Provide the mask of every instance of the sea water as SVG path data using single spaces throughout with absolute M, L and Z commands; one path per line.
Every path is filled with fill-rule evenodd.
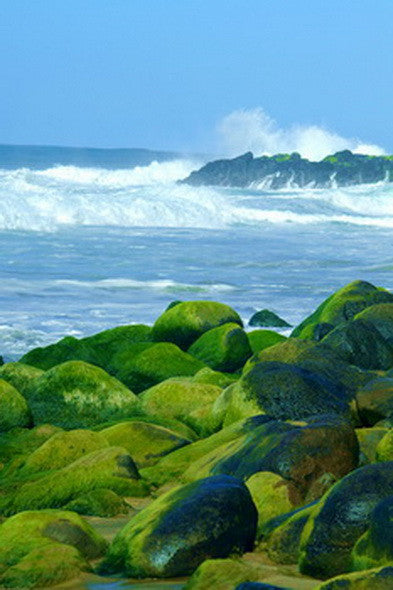
M 89 158 L 74 153 L 71 165 L 63 153 L 51 153 L 48 147 L 42 160 L 27 158 L 23 151 L 11 163 L 3 154 L 9 154 L 4 146 L 0 151 L 0 351 L 6 360 L 16 359 L 33 347 L 46 345 L 66 335 L 81 337 L 119 325 L 134 323 L 152 323 L 172 300 L 217 300 L 233 306 L 246 322 L 257 309 L 269 308 L 295 325 L 333 291 L 353 280 L 360 278 L 393 290 L 393 184 L 384 184 L 346 188 L 265 190 L 204 187 L 197 188 L 176 184 L 202 163 L 196 158 L 172 155 L 141 163 L 137 158 L 127 164 L 123 155 L 111 154 L 110 160 Z

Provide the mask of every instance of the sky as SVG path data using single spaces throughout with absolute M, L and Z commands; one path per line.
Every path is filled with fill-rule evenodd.
M 376 144 L 375 151 L 393 152 L 392 98 L 393 74 L 392 0 L 115 0 L 0 0 L 0 143 L 106 147 L 134 147 L 186 151 L 239 153 L 253 146 L 256 151 L 267 151 L 267 143 L 275 150 L 288 151 L 307 141 L 310 133 L 314 143 L 328 141 L 327 148 Z

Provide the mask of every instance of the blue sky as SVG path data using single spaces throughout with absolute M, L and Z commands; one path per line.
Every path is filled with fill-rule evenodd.
M 128 147 L 206 151 L 221 149 L 216 129 L 224 117 L 237 110 L 262 108 L 283 130 L 298 125 L 318 125 L 345 136 L 380 145 L 393 153 L 392 101 L 393 77 L 392 0 L 295 0 L 2 0 L 0 21 L 1 100 L 0 107 L 0 143 L 75 145 L 79 146 Z M 241 151 L 242 145 L 238 142 L 235 147 Z

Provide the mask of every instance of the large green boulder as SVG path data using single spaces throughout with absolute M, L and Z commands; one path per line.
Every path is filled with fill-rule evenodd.
M 387 461 L 393 461 L 393 429 L 388 429 L 378 443 L 375 450 L 375 459 L 382 462 Z M 376 428 L 372 430 L 377 430 Z
M 64 506 L 64 509 L 75 512 L 82 515 L 91 516 L 95 516 L 103 518 L 110 518 L 122 514 L 127 514 L 130 509 L 130 505 L 125 502 L 124 499 L 111 490 L 103 488 L 98 488 L 79 496 Z
M 253 581 L 258 580 L 271 573 L 270 569 L 261 565 L 259 567 L 253 566 L 239 558 L 234 557 L 225 559 L 209 559 L 203 562 L 195 571 L 184 588 L 184 590 L 205 590 L 209 589 L 220 590 L 233 590 L 236 584 L 247 581 Z
M 356 403 L 358 414 L 363 424 L 367 426 L 373 426 L 378 422 L 387 418 L 393 418 L 393 376 L 383 375 L 371 380 L 358 390 L 356 394 Z
M 4 587 L 29 587 L 50 585 L 58 583 L 74 577 L 81 571 L 88 569 L 85 559 L 96 559 L 105 551 L 106 543 L 104 539 L 94 531 L 92 527 L 78 515 L 72 512 L 56 510 L 25 511 L 8 519 L 0 526 L 0 581 Z M 70 552 L 69 547 L 75 550 Z
M 323 583 L 316 588 L 316 590 L 391 590 L 393 587 L 393 567 L 390 565 L 358 572 L 337 576 Z
M 303 531 L 301 546 L 300 571 L 306 574 L 325 579 L 351 570 L 351 553 L 355 544 L 369 526 L 372 512 L 376 505 L 385 498 L 393 494 L 393 462 L 367 465 L 352 472 L 336 483 L 325 495 L 312 513 Z
M 193 376 L 206 365 L 203 362 L 184 352 L 174 344 L 170 343 L 158 343 L 152 346 L 149 346 L 134 356 L 123 358 L 121 367 L 116 374 L 118 379 L 133 391 L 138 393 L 172 377 L 187 376 Z
M 138 468 L 146 467 L 155 463 L 161 458 L 170 453 L 189 444 L 192 442 L 167 428 L 158 425 L 140 421 L 131 421 L 129 422 L 123 422 L 112 426 L 101 431 L 101 435 L 113 446 L 121 446 L 127 450 L 135 462 Z
M 249 326 L 273 327 L 284 328 L 291 327 L 290 324 L 281 318 L 275 313 L 267 309 L 263 309 L 254 313 L 249 321 Z
M 142 496 L 147 494 L 147 487 L 139 478 L 137 468 L 125 449 L 118 447 L 107 447 L 84 456 L 63 468 L 23 484 L 12 494 L 8 498 L 2 507 L 2 513 L 7 514 L 13 514 L 20 511 L 30 509 L 38 510 L 48 508 L 59 508 L 83 494 L 96 489 L 110 489 L 121 495 L 132 496 Z
M 197 372 L 192 379 L 193 382 L 200 383 L 215 385 L 224 389 L 239 379 L 239 375 L 235 374 L 230 374 L 212 370 L 208 367 L 205 367 Z
M 89 351 L 88 347 L 84 347 L 80 340 L 71 336 L 67 336 L 55 343 L 44 347 L 39 347 L 31 350 L 24 355 L 20 360 L 21 363 L 35 367 L 45 371 L 59 364 L 73 360 L 87 360 L 89 355 Z
M 357 428 L 356 433 L 359 444 L 359 467 L 367 464 L 377 462 L 377 450 L 380 442 L 389 430 L 386 428 L 372 427 L 374 428 Z M 385 458 L 381 458 L 382 461 L 393 459 L 393 447 Z
M 202 334 L 214 328 L 222 325 L 226 323 L 235 323 L 242 327 L 243 325 L 242 321 L 238 314 L 230 307 L 224 304 L 210 301 L 187 301 L 179 304 L 164 312 L 156 321 L 152 330 L 152 335 L 154 340 L 172 342 L 184 349 L 188 349 L 194 341 L 198 339 Z
M 32 366 L 18 362 L 10 362 L 0 366 L 0 379 L 8 382 L 20 392 L 24 396 L 26 395 L 35 379 L 43 374 L 42 370 Z
M 15 428 L 0 434 L 0 461 L 5 463 L 25 456 L 33 452 L 47 440 L 57 433 L 63 431 L 59 427 L 48 424 L 44 424 L 31 428 Z
M 206 332 L 195 341 L 188 350 L 189 353 L 203 362 L 214 370 L 228 372 L 233 372 L 241 368 L 252 353 L 247 336 L 243 329 L 238 324 L 232 323 L 228 323 L 212 329 Z
M 376 287 L 365 281 L 357 280 L 345 286 L 330 296 L 308 317 L 298 326 L 292 331 L 292 336 L 302 338 L 318 340 L 325 335 L 327 331 L 342 323 L 352 319 L 357 314 L 369 306 L 380 303 L 393 303 L 393 295 L 384 289 Z
M 18 390 L 5 380 L 0 379 L 0 433 L 8 431 L 13 428 L 18 427 L 27 427 L 31 422 L 31 415 L 30 410 L 24 397 L 20 394 Z
M 278 333 L 271 330 L 262 329 L 258 329 L 247 333 L 248 340 L 253 354 L 275 345 L 286 340 L 286 337 Z
M 245 481 L 258 512 L 258 537 L 263 529 L 264 525 L 271 519 L 278 515 L 287 513 L 293 509 L 293 505 L 290 498 L 290 492 L 288 488 L 289 482 L 285 480 L 280 476 L 272 472 L 266 471 L 261 471 L 254 474 Z
M 82 428 L 88 428 L 105 421 L 125 419 L 135 413 L 138 404 L 137 397 L 121 383 L 101 369 L 97 367 L 81 361 L 70 361 L 54 367 L 46 372 L 34 382 L 34 386 L 30 391 L 28 400 L 36 424 L 46 422 L 69 429 Z
M 157 577 L 162 578 L 189 575 L 206 559 L 227 557 L 233 553 L 241 553 L 252 550 L 256 531 L 257 513 L 249 492 L 244 484 L 232 477 L 219 476 L 205 479 L 173 490 L 155 500 L 152 504 L 137 514 L 115 538 L 101 567 L 101 572 L 109 574 L 121 574 L 132 577 Z
M 351 570 L 360 570 L 369 569 L 388 564 L 393 562 L 393 521 L 392 517 L 393 509 L 393 496 L 389 496 L 377 504 L 370 516 L 370 524 L 367 532 L 363 534 L 357 542 L 352 552 L 352 557 Z
M 47 471 L 60 469 L 72 463 L 81 457 L 90 453 L 104 448 L 110 446 L 105 437 L 100 433 L 79 429 L 81 430 L 63 431 L 56 433 L 28 456 L 24 465 L 24 470 L 28 470 L 34 472 Z

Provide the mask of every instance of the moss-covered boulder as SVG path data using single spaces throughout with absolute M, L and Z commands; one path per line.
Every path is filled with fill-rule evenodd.
M 134 413 L 138 404 L 136 396 L 121 383 L 101 369 L 97 367 L 81 361 L 69 361 L 50 369 L 35 381 L 29 395 L 29 402 L 35 423 L 49 423 L 69 429 L 82 428 L 88 428 L 105 421 L 125 419 Z
M 227 387 L 239 379 L 239 375 L 234 375 L 213 370 L 208 367 L 205 367 L 197 372 L 192 378 L 193 382 L 200 383 L 215 385 L 219 387 L 223 388 Z
M 350 571 L 351 567 L 351 552 L 356 542 L 369 526 L 372 512 L 376 505 L 383 499 L 393 494 L 393 462 L 386 462 L 377 464 L 367 465 L 352 472 L 336 483 L 326 494 L 312 513 L 303 532 L 301 547 L 300 569 L 303 573 L 324 579 Z
M 134 392 L 138 393 L 172 377 L 185 376 L 192 376 L 205 366 L 204 363 L 183 351 L 174 344 L 170 343 L 158 343 L 152 346 L 149 346 L 135 356 L 122 359 L 123 363 L 121 367 L 117 372 L 117 378 Z
M 6 463 L 11 460 L 19 457 L 23 457 L 31 453 L 55 434 L 62 431 L 61 428 L 48 424 L 43 424 L 31 429 L 25 428 L 15 428 L 0 434 L 0 462 Z
M 380 376 L 371 380 L 357 391 L 356 396 L 356 402 L 358 414 L 363 424 L 367 426 L 373 426 L 378 422 L 387 418 L 393 418 L 393 377 L 389 376 Z
M 147 487 L 139 478 L 137 468 L 125 449 L 118 447 L 108 447 L 91 453 L 82 457 L 69 465 L 33 481 L 25 483 L 18 488 L 15 493 L 8 498 L 8 502 L 2 508 L 3 513 L 12 514 L 23 510 L 32 509 L 38 510 L 48 508 L 56 508 L 61 507 L 83 494 L 96 489 L 110 489 L 121 495 L 132 496 L 142 496 L 147 494 Z
M 141 421 L 131 421 L 117 424 L 101 431 L 101 435 L 113 446 L 120 446 L 126 449 L 132 457 L 138 468 L 146 467 L 155 463 L 164 456 L 186 445 L 190 444 L 190 440 L 183 437 L 167 428 L 157 425 Z
M 5 380 L 0 379 L 0 433 L 8 431 L 13 428 L 18 427 L 27 427 L 31 422 L 31 414 L 25 398 L 20 394 L 18 390 Z
M 356 572 L 335 577 L 323 583 L 316 588 L 316 590 L 391 590 L 393 587 L 393 566 L 385 566 L 360 572 Z
M 229 558 L 227 559 L 209 559 L 203 562 L 195 571 L 184 588 L 184 590 L 204 590 L 208 589 L 221 590 L 233 590 L 236 584 L 247 581 L 255 581 L 267 574 L 267 568 L 251 566 L 249 563 L 242 562 L 241 558 Z
M 375 427 L 371 428 L 360 428 L 356 429 L 356 433 L 359 443 L 359 449 L 360 453 L 359 458 L 359 465 L 362 466 L 370 463 L 374 463 L 377 459 L 377 449 L 380 442 L 389 430 L 386 428 L 380 428 Z M 393 459 L 393 443 L 391 451 L 386 457 L 379 459 L 383 461 Z
M 299 509 L 292 511 L 278 519 L 276 526 L 273 518 L 262 530 L 266 537 L 266 547 L 269 558 L 275 563 L 284 564 L 297 564 L 300 554 L 300 545 L 302 533 L 305 526 L 311 513 L 315 508 L 315 502 Z
M 393 430 L 389 429 L 384 435 L 381 439 L 377 445 L 376 450 L 375 456 L 377 461 L 393 461 Z
M 234 590 L 291 590 L 289 587 L 278 586 L 274 584 L 270 584 L 269 582 L 243 582 L 236 586 Z
M 263 309 L 254 313 L 248 322 L 249 326 L 271 327 L 286 328 L 291 327 L 289 323 L 284 320 L 275 313 L 267 309 Z
M 18 362 L 10 362 L 0 366 L 0 379 L 8 382 L 20 392 L 23 396 L 27 395 L 32 383 L 35 379 L 43 374 L 42 370 L 32 366 Z
M 237 323 L 228 323 L 212 329 L 206 332 L 195 341 L 188 350 L 189 353 L 203 362 L 211 368 L 218 371 L 233 372 L 241 368 L 252 353 L 247 336 L 243 329 Z
M 293 505 L 290 498 L 290 493 L 288 487 L 289 482 L 285 480 L 280 476 L 271 472 L 266 471 L 256 473 L 246 480 L 246 483 L 258 512 L 258 537 L 263 529 L 264 525 L 271 519 L 278 515 L 287 513 L 293 509 Z
M 109 444 L 105 437 L 100 433 L 79 429 L 81 430 L 63 431 L 56 433 L 33 452 L 28 457 L 25 462 L 24 469 L 35 472 L 55 470 L 60 469 L 72 463 L 81 457 L 90 453 L 109 446 Z
M 94 531 L 92 527 L 78 515 L 68 511 L 48 510 L 22 512 L 8 519 L 0 526 L 0 581 L 6 587 L 30 587 L 54 584 L 73 577 L 80 571 L 87 569 L 85 559 L 95 559 L 102 555 L 107 545 L 104 539 Z M 66 547 L 70 547 L 78 551 L 68 551 Z M 61 567 L 61 557 L 65 562 Z
M 104 518 L 108 518 L 123 514 L 127 514 L 131 508 L 121 497 L 111 490 L 99 488 L 79 496 L 64 506 L 64 509 L 75 512 L 82 515 L 91 516 L 95 516 Z
M 214 402 L 222 391 L 220 387 L 208 384 L 198 383 L 185 379 L 169 379 L 145 391 L 139 395 L 139 399 L 142 410 L 148 414 L 177 419 L 182 421 L 198 432 L 204 430 L 204 423 L 209 420 L 210 410 Z M 205 407 L 209 408 L 207 415 L 202 416 L 202 420 L 197 420 L 190 418 L 190 413 Z
M 248 340 L 253 354 L 275 345 L 286 340 L 286 337 L 276 332 L 269 330 L 262 329 L 258 329 L 247 333 Z
M 369 569 L 388 564 L 393 562 L 393 495 L 379 502 L 371 513 L 369 529 L 360 538 L 357 542 L 352 552 L 352 558 L 351 569 L 356 571 L 359 570 Z
M 301 338 L 312 339 L 320 339 L 321 332 L 319 325 L 334 327 L 353 318 L 357 314 L 369 306 L 380 303 L 393 303 L 393 295 L 384 289 L 376 287 L 365 281 L 357 280 L 345 286 L 330 296 L 308 317 L 292 331 L 292 336 Z M 326 333 L 326 328 L 322 332 L 322 334 Z
M 71 336 L 67 336 L 55 343 L 44 347 L 39 347 L 31 350 L 24 355 L 20 360 L 20 362 L 40 369 L 46 371 L 59 364 L 72 360 L 87 360 L 89 353 L 88 347 L 84 347 L 77 338 Z
M 205 559 L 227 557 L 233 553 L 241 553 L 252 549 L 255 537 L 257 518 L 257 512 L 246 486 L 233 477 L 219 476 L 201 480 L 175 489 L 160 497 L 130 520 L 126 526 L 115 538 L 101 567 L 101 572 L 110 574 L 121 573 L 126 576 L 139 577 L 171 577 L 191 574 Z
M 184 349 L 188 349 L 194 341 L 198 339 L 202 334 L 214 328 L 227 323 L 235 323 L 242 327 L 243 323 L 238 314 L 230 307 L 222 303 L 207 301 L 187 301 L 179 304 L 164 312 L 156 321 L 152 330 L 152 335 L 154 340 L 172 342 Z

